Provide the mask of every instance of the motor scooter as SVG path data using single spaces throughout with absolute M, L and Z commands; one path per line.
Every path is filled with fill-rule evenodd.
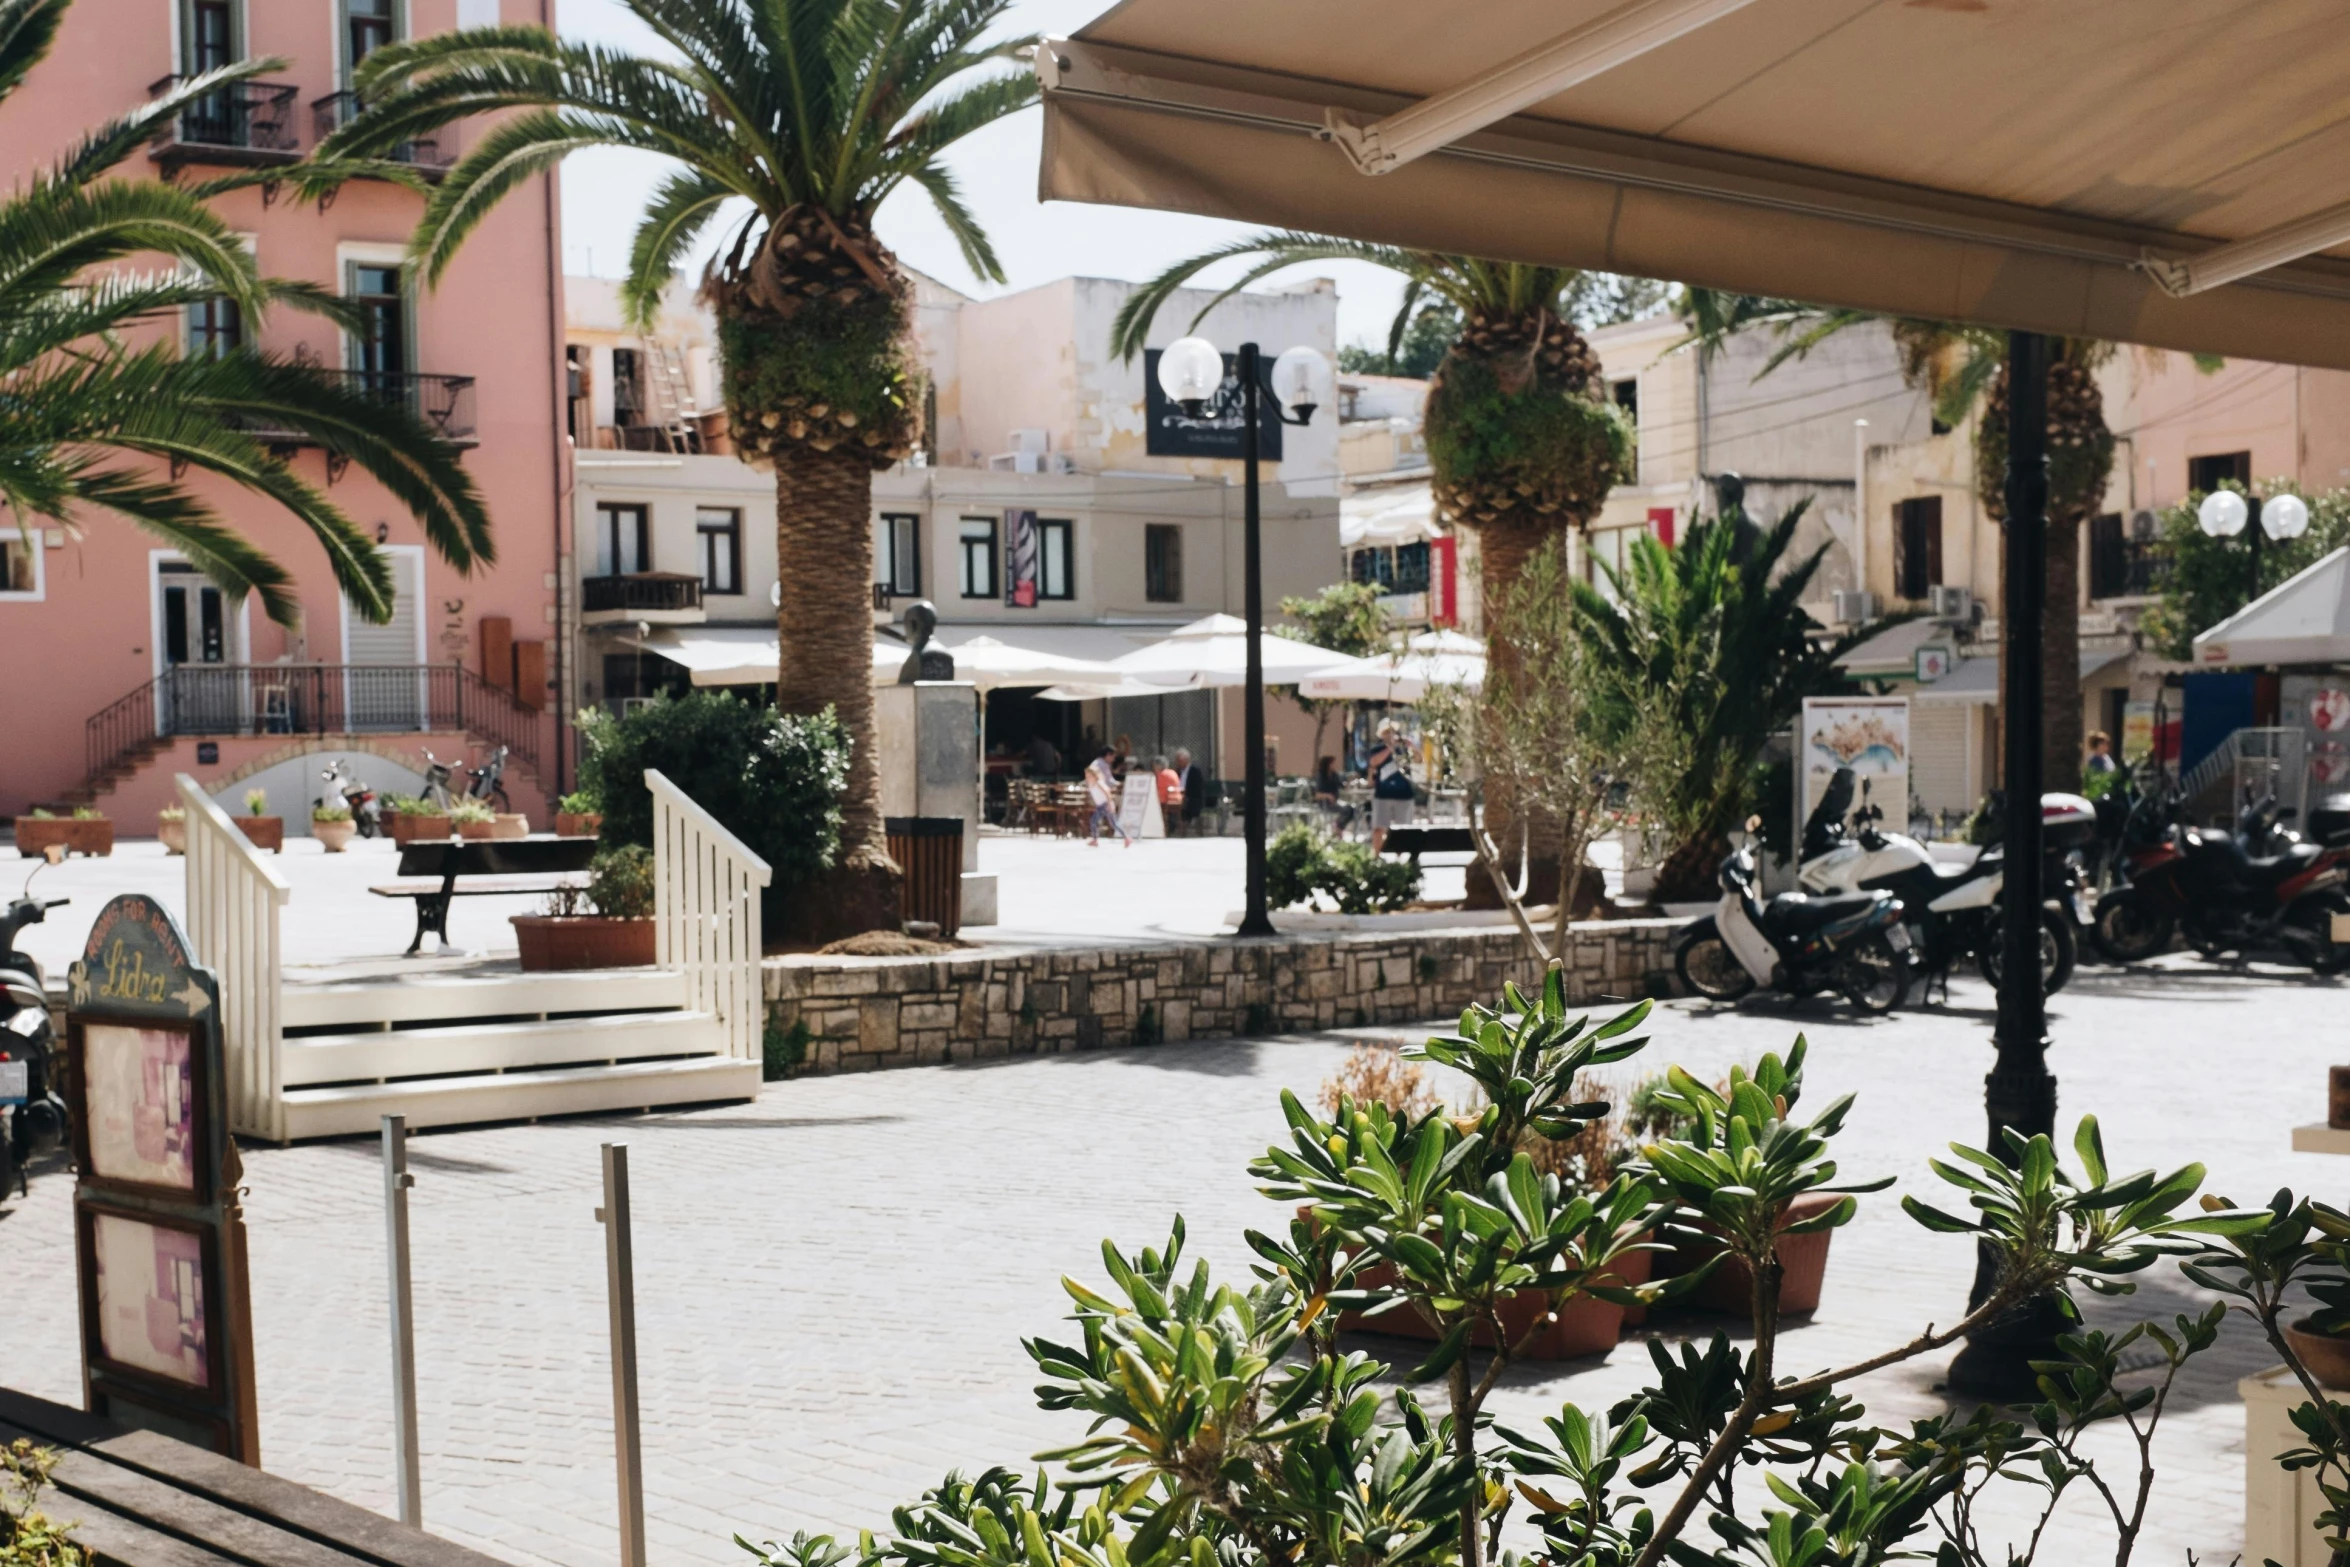
M 2145 801 L 2134 811 L 2122 851 L 2127 880 L 2104 895 L 2097 904 L 2094 940 L 2104 955 L 2118 963 L 2138 962 L 2167 950 L 2178 935 L 2206 959 L 2262 950 L 2281 950 L 2316 973 L 2330 975 L 2350 969 L 2350 795 L 2335 795 L 2313 807 L 2306 825 L 2317 843 L 2304 842 L 2284 828 L 2273 796 L 2247 805 L 2233 833 L 2179 822 L 2176 802 Z M 2247 844 L 2275 852 L 2254 853 Z
M 451 764 L 440 761 L 427 747 L 422 752 L 428 764 L 425 772 L 421 798 L 434 808 L 437 814 L 446 815 L 454 801 L 449 789 L 453 774 Z
M 501 743 L 479 766 L 468 769 L 471 779 L 466 792 L 467 797 L 491 803 L 498 812 L 511 813 L 511 803 L 501 783 L 510 749 Z
M 0 1199 L 13 1183 L 21 1193 L 28 1190 L 24 1166 L 35 1153 L 63 1142 L 70 1125 L 68 1108 L 57 1091 L 56 1043 L 50 1020 L 44 975 L 37 961 L 17 948 L 17 938 L 26 927 L 43 922 L 49 910 L 67 905 L 69 899 L 43 900 L 31 898 L 31 885 L 46 861 L 29 875 L 20 896 L 0 912 L 0 1122 Z
M 350 812 L 358 837 L 375 838 L 382 835 L 381 803 L 375 790 L 361 782 L 352 774 L 346 761 L 338 758 L 320 775 Z
M 1900 898 L 1883 891 L 1824 897 L 1789 892 L 1760 902 L 1753 833 L 1761 818 L 1754 817 L 1747 824 L 1748 841 L 1723 861 L 1718 876 L 1723 895 L 1714 914 L 1694 921 L 1674 937 L 1675 972 L 1691 991 L 1715 1000 L 1735 1001 L 1760 986 L 1800 996 L 1835 990 L 1864 1012 L 1882 1015 L 1905 1000 L 1912 975 L 1912 943 Z

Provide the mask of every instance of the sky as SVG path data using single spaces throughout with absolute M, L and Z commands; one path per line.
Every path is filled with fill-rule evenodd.
M 1042 110 L 1033 107 L 968 138 L 948 154 L 969 204 L 990 236 L 1014 291 L 1072 274 L 1134 280 L 1149 278 L 1169 264 L 1249 232 L 1250 226 L 1180 214 L 1062 202 L 1040 203 L 1036 197 Z M 614 278 L 624 270 L 629 241 L 648 195 L 668 165 L 656 155 L 614 150 L 574 154 L 562 168 L 565 270 Z M 921 193 L 907 186 L 884 203 L 877 220 L 881 236 L 903 262 L 959 289 L 984 297 L 1006 290 L 974 278 Z M 1327 275 L 1339 284 L 1338 341 L 1382 345 L 1401 296 L 1402 282 L 1380 269 L 1353 262 L 1315 264 L 1277 275 L 1270 283 Z M 659 54 L 664 47 L 615 0 L 558 0 L 557 27 L 568 36 Z M 1111 0 L 1014 0 L 1001 26 L 1009 34 L 1067 35 L 1107 7 Z M 1202 274 L 1210 282 L 1226 281 L 1242 269 L 1237 263 Z

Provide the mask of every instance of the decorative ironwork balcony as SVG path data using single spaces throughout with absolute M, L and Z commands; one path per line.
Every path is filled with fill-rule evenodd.
M 691 624 L 703 621 L 703 581 L 697 574 L 644 572 L 587 577 L 581 583 L 581 623 L 591 625 L 634 620 L 657 624 Z
M 466 447 L 477 445 L 474 377 L 390 371 L 346 370 L 328 372 L 342 377 L 350 387 L 372 400 L 404 406 L 450 443 Z M 311 435 L 286 429 L 256 428 L 253 433 L 270 444 L 302 445 L 315 443 Z
M 168 165 L 191 162 L 246 166 L 293 162 L 301 154 L 295 122 L 298 89 L 295 85 L 247 80 L 226 85 L 190 103 L 167 125 L 150 156 Z M 157 95 L 175 88 L 188 78 L 173 75 L 152 84 L 150 93 Z
M 2090 598 L 2100 600 L 2152 597 L 2162 592 L 2171 564 L 2167 550 L 2154 541 L 2093 537 L 2090 554 Z
M 363 106 L 358 95 L 345 89 L 313 101 L 314 132 L 321 141 L 357 117 Z M 440 142 L 430 138 L 418 138 L 398 145 L 382 156 L 392 161 L 410 165 L 429 176 L 437 177 L 453 160 L 442 153 Z

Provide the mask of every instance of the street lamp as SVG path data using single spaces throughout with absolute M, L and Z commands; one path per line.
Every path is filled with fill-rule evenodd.
M 2262 596 L 2260 562 L 2263 535 L 2284 542 L 2301 536 L 2307 530 L 2309 515 L 2306 503 L 2293 494 L 2280 494 L 2262 502 L 2229 490 L 2217 490 L 2206 496 L 2198 508 L 2198 522 L 2204 534 L 2216 538 L 2229 538 L 2249 528 L 2250 568 L 2248 603 Z
M 1237 933 L 1245 937 L 1276 934 L 1267 914 L 1265 883 L 1266 817 L 1259 478 L 1261 398 L 1270 393 L 1282 423 L 1304 427 L 1327 396 L 1332 383 L 1330 363 L 1314 349 L 1294 346 L 1277 356 L 1267 378 L 1257 343 L 1244 341 L 1238 349 L 1236 371 L 1240 392 L 1244 478 L 1244 610 L 1247 640 L 1244 684 L 1246 911 Z M 1162 391 L 1190 417 L 1199 417 L 1225 384 L 1223 353 L 1206 339 L 1190 335 L 1163 350 L 1156 370 Z

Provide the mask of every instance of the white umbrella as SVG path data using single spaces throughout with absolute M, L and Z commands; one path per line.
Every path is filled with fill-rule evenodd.
M 1214 614 L 1185 626 L 1160 641 L 1111 661 L 1109 668 L 1125 676 L 1157 687 L 1228 688 L 1245 684 L 1248 639 L 1244 620 L 1227 614 Z M 1267 633 L 1261 639 L 1263 684 L 1292 685 L 1309 675 L 1330 671 L 1347 661 L 1344 655 L 1303 642 Z
M 1100 662 L 1021 648 L 984 634 L 947 649 L 955 661 L 956 679 L 970 681 L 983 690 L 1008 687 L 1119 683 L 1119 672 Z
M 1151 697 L 1164 697 L 1177 688 L 1126 678 L 1119 678 L 1100 683 L 1071 683 L 1056 685 L 1035 693 L 1039 699 L 1058 702 L 1073 702 L 1112 698 Z
M 1481 689 L 1487 667 L 1483 645 L 1455 631 L 1437 630 L 1414 636 L 1404 651 L 1379 658 L 1353 661 L 1326 669 L 1297 682 L 1300 695 L 1312 699 L 1367 700 L 1407 703 L 1421 701 L 1433 687 L 1452 687 L 1472 691 Z

